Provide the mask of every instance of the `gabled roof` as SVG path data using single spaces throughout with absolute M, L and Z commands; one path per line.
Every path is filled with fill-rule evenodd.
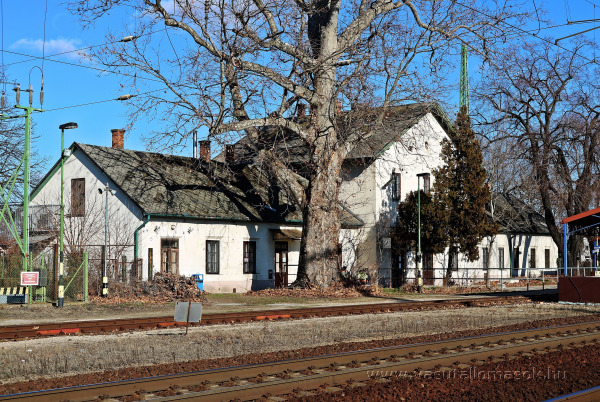
M 193 158 L 74 143 L 71 147 L 73 152 L 80 151 L 105 174 L 146 214 L 214 220 L 229 220 L 255 222 L 300 223 L 302 218 L 300 209 L 293 200 L 287 197 L 285 192 L 278 189 L 259 166 L 254 164 L 228 166 L 214 161 L 209 163 Z M 344 212 L 342 219 L 346 226 L 362 226 L 362 221 L 350 213 Z M 44 185 L 46 177 L 33 193 L 34 194 Z M 58 168 L 56 166 L 48 173 L 47 178 Z
M 453 125 L 437 103 L 415 103 L 411 104 L 388 107 L 384 112 L 383 118 L 377 127 L 374 128 L 370 137 L 366 139 L 353 149 L 348 156 L 348 159 L 368 159 L 377 158 L 395 142 L 399 140 L 408 130 L 414 126 L 424 117 L 430 112 L 446 131 L 452 130 Z M 362 113 L 353 121 L 351 117 L 344 123 L 350 126 L 352 131 L 357 130 L 366 131 L 373 128 L 371 125 L 376 123 L 376 119 L 382 111 L 380 107 Z
M 147 214 L 187 216 L 208 219 L 226 219 L 248 221 L 269 221 L 276 222 L 287 221 L 298 222 L 302 218 L 299 209 L 281 192 L 278 200 L 269 200 L 267 190 L 270 184 L 262 171 L 250 164 L 233 171 L 221 164 L 204 162 L 193 158 L 95 146 L 82 144 L 76 145 L 95 163 Z
M 507 234 L 522 234 L 549 235 L 550 233 L 543 216 L 538 213 L 529 206 L 511 194 L 494 193 L 492 195 L 492 211 L 489 211 L 492 216 L 493 220 L 501 226 L 500 232 Z
M 373 124 L 379 124 L 372 132 L 368 138 L 358 144 L 348 155 L 346 159 L 373 159 L 378 157 L 405 133 L 430 112 L 446 131 L 453 130 L 453 126 L 451 122 L 437 103 L 416 103 L 404 105 L 386 107 L 385 111 L 381 108 L 364 109 L 366 110 L 344 112 L 340 118 L 340 126 L 342 133 L 354 133 L 358 130 L 366 132 L 371 129 Z M 302 139 L 296 133 L 278 128 L 271 127 L 263 130 L 259 143 L 251 144 L 248 137 L 244 137 L 234 145 L 236 161 L 242 163 L 249 163 L 255 159 L 255 147 L 259 149 L 272 148 L 276 149 L 278 155 L 292 165 L 300 165 L 309 159 L 308 148 Z M 310 124 L 310 118 L 307 116 L 295 119 L 299 124 Z M 377 123 L 377 119 L 382 111 L 384 114 L 381 123 Z M 214 159 L 223 161 L 225 155 L 221 154 Z

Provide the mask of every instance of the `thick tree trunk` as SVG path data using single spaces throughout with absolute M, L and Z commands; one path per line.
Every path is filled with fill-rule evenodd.
M 310 186 L 307 190 L 303 210 L 303 226 L 298 276 L 295 286 L 315 285 L 326 288 L 339 279 L 340 268 L 338 264 L 338 243 L 340 228 L 340 209 L 338 199 L 340 184 L 341 159 L 334 153 L 327 163 L 323 163 L 319 172 L 310 181 Z

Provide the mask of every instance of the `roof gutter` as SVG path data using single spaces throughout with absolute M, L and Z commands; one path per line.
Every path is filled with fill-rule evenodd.
M 138 252 L 139 248 L 138 244 L 139 238 L 139 231 L 144 228 L 146 224 L 150 221 L 151 215 L 152 214 L 146 214 L 146 219 L 141 225 L 137 227 L 134 233 L 134 260 L 137 264 L 138 256 Z
M 253 220 L 249 219 L 233 218 L 229 217 L 209 216 L 197 216 L 182 214 L 150 214 L 156 218 L 177 218 L 181 219 L 202 220 L 227 221 L 235 222 L 252 223 L 268 223 L 285 224 L 289 224 L 296 223 L 301 224 L 303 220 L 291 219 L 287 219 L 282 222 L 260 222 Z

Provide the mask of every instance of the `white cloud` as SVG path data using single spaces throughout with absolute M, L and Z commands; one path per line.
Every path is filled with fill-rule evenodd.
M 79 58 L 78 53 L 73 51 L 78 48 L 81 41 L 77 39 L 70 39 L 60 38 L 58 39 L 51 39 L 46 41 L 45 48 L 45 54 L 50 55 L 59 53 L 70 52 L 66 56 L 77 59 Z M 43 47 L 43 40 L 39 39 L 26 39 L 24 38 L 17 41 L 10 46 L 11 49 L 22 49 L 42 53 Z

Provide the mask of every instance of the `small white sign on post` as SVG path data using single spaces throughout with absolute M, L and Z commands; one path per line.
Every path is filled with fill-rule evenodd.
M 26 271 L 22 271 L 21 273 L 20 282 L 21 286 L 37 286 L 39 283 L 39 272 L 35 271 L 31 272 Z
M 174 322 L 186 322 L 186 336 L 188 332 L 188 327 L 190 322 L 200 322 L 202 314 L 202 303 L 194 302 L 176 302 L 175 309 Z

